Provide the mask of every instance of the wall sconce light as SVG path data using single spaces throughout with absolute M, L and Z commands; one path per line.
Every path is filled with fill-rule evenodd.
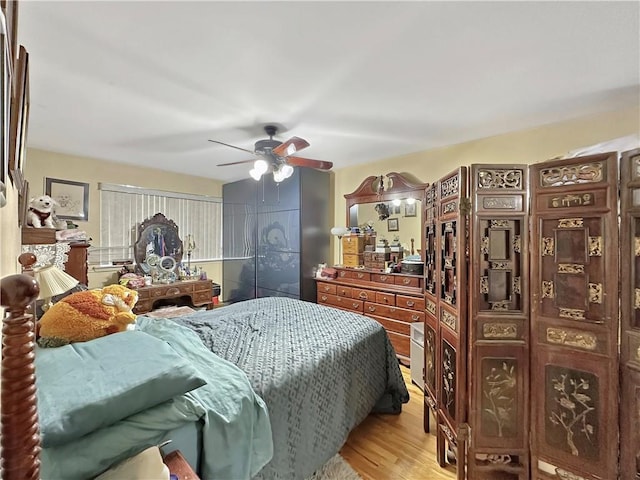
M 42 307 L 43 311 L 47 311 L 52 305 L 52 297 L 65 293 L 78 285 L 79 281 L 75 278 L 53 265 L 49 265 L 34 270 L 35 279 L 39 282 L 40 292 L 38 298 L 45 301 Z

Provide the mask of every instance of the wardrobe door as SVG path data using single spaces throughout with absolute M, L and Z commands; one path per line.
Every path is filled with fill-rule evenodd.
M 613 153 L 553 161 L 532 165 L 530 171 L 532 193 L 531 206 L 531 330 L 532 470 L 535 479 L 615 479 L 618 475 L 618 320 L 619 316 L 618 261 L 618 205 L 617 154 Z
M 466 425 L 468 404 L 467 393 L 467 285 L 466 244 L 468 213 L 467 184 L 467 167 L 462 167 L 438 181 L 438 218 L 436 224 L 438 251 L 437 262 L 439 282 L 438 290 L 437 319 L 437 332 L 439 372 L 437 383 L 437 454 L 440 465 L 444 465 L 445 449 L 447 444 L 455 452 L 457 461 L 457 474 L 459 479 L 465 479 L 466 440 L 467 432 Z
M 621 161 L 621 262 L 621 359 L 620 363 L 621 373 L 620 436 L 621 453 L 620 460 L 620 471 L 622 480 L 640 480 L 640 149 L 623 153 Z
M 223 185 L 223 282 L 223 301 L 229 303 L 255 298 L 256 276 L 256 265 L 255 261 L 256 249 L 256 182 L 250 178 L 244 180 Z
M 529 421 L 528 398 L 529 376 L 529 347 L 528 222 L 528 167 L 524 165 L 472 165 L 470 175 L 471 205 L 469 295 L 469 348 L 470 402 L 469 421 L 471 437 L 469 442 L 468 477 L 475 480 L 523 480 L 529 477 L 529 452 L 528 443 Z

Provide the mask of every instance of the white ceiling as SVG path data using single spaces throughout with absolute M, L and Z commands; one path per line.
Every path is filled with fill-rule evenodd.
M 334 162 L 334 169 L 632 105 L 640 104 L 640 2 L 129 2 L 40 2 L 21 0 L 18 38 L 30 54 L 31 108 L 28 145 L 42 149 L 157 168 L 230 181 L 246 177 L 250 166 L 216 167 L 217 163 L 249 159 L 248 154 L 206 141 L 211 138 L 252 150 L 255 141 L 266 137 L 261 128 L 268 123 L 281 124 L 280 141 L 296 135 L 312 144 L 299 155 Z

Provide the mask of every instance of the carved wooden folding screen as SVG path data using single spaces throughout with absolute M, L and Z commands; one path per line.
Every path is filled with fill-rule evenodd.
M 467 167 L 462 167 L 436 182 L 436 196 L 432 188 L 427 189 L 425 242 L 427 268 L 425 286 L 426 291 L 425 370 L 427 394 L 425 398 L 425 407 L 435 399 L 437 427 L 437 458 L 442 467 L 445 463 L 445 453 L 447 442 L 457 453 L 458 479 L 465 479 L 467 396 L 467 339 L 466 238 L 468 210 L 463 209 L 467 195 Z M 428 366 L 435 363 L 435 377 Z M 437 217 L 430 216 L 430 210 L 437 210 Z M 428 415 L 427 407 L 424 415 Z
M 529 415 L 528 407 L 529 355 L 528 220 L 528 167 L 524 165 L 471 165 L 470 181 L 472 211 L 471 220 L 469 294 L 469 332 L 470 403 L 473 407 L 469 413 L 470 437 L 468 461 L 468 478 L 476 480 L 507 479 L 523 480 L 529 477 L 529 449 L 528 445 Z
M 617 154 L 601 154 L 584 157 L 543 163 L 530 166 L 532 195 L 531 206 L 531 355 L 532 444 L 531 469 L 533 479 L 617 479 L 618 435 L 618 293 Z
M 426 189 L 425 214 L 425 239 L 424 243 L 425 257 L 425 314 L 424 347 L 425 352 L 424 367 L 424 383 L 425 387 L 424 396 L 424 430 L 429 433 L 430 410 L 437 419 L 437 400 L 438 396 L 437 381 L 439 377 L 438 334 L 438 318 L 437 313 L 439 276 L 439 272 L 437 259 L 438 255 L 437 238 L 436 234 L 438 213 L 438 186 L 436 182 Z M 444 452 L 440 452 L 439 456 L 441 466 L 444 461 Z
M 620 363 L 622 384 L 621 389 L 620 418 L 620 471 L 622 480 L 640 480 L 640 149 L 624 153 L 621 160 L 621 249 L 620 254 L 621 262 L 621 359 Z

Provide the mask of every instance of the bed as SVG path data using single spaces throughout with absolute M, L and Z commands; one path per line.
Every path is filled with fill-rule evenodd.
M 41 454 L 42 478 L 90 478 L 115 463 L 166 439 L 186 454 L 190 464 L 206 479 L 242 478 L 279 479 L 306 478 L 338 452 L 351 430 L 372 411 L 399 413 L 408 395 L 393 349 L 382 327 L 365 316 L 288 298 L 263 298 L 169 320 L 138 316 L 135 333 L 166 344 L 196 370 L 204 384 L 157 405 L 84 433 L 76 439 L 46 442 Z M 37 460 L 37 445 L 16 452 L 18 440 L 8 451 L 4 446 L 8 434 L 17 440 L 30 427 L 22 423 L 7 425 L 3 414 L 3 457 L 6 475 L 8 454 L 22 458 L 17 478 L 39 478 L 27 475 L 29 459 Z M 3 305 L 10 296 L 14 304 L 21 302 L 13 297 L 28 296 L 26 287 L 9 286 L 3 278 Z M 5 361 L 13 361 L 3 348 L 3 391 L 28 388 L 28 382 L 15 387 L 15 379 L 6 377 Z M 36 349 L 36 365 L 56 365 L 51 350 L 43 352 Z M 22 327 L 20 355 L 33 348 L 32 337 L 25 336 Z M 10 322 L 30 322 L 14 307 Z M 41 426 L 46 424 L 49 414 L 40 401 Z M 73 355 L 96 340 L 75 345 Z M 23 402 L 29 403 L 28 394 L 18 394 Z M 40 377 L 37 386 L 49 389 Z M 4 295 L 8 288 L 20 295 Z M 126 332 L 108 336 L 125 338 Z M 129 334 L 128 340 L 140 341 Z

